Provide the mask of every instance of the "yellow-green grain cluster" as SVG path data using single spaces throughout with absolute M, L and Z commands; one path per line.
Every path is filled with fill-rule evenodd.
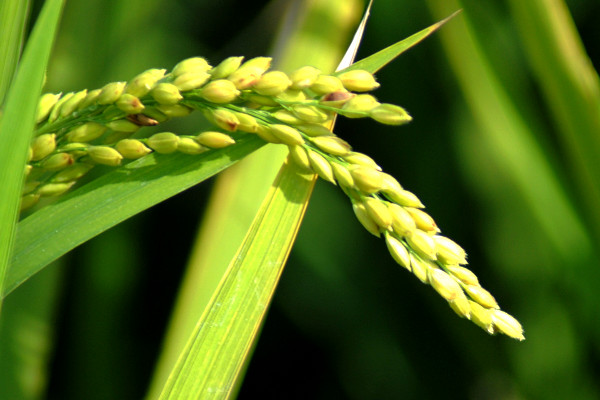
M 150 69 L 125 82 L 112 82 L 99 89 L 62 94 L 45 94 L 40 98 L 35 136 L 31 145 L 26 173 L 28 177 L 23 193 L 22 210 L 35 205 L 41 197 L 57 196 L 67 191 L 83 176 L 97 165 L 118 166 L 127 161 L 141 158 L 155 152 L 161 154 L 180 153 L 195 155 L 235 145 L 234 135 L 255 134 L 267 142 L 287 146 L 291 160 L 307 172 L 313 172 L 323 179 L 339 186 L 349 197 L 358 220 L 373 235 L 383 238 L 394 260 L 438 292 L 460 316 L 469 319 L 490 333 L 500 332 L 517 339 L 523 340 L 522 328 L 514 318 L 500 310 L 492 295 L 480 286 L 476 276 L 466 268 L 466 254 L 460 246 L 442 235 L 434 221 L 423 209 L 423 205 L 414 194 L 406 190 L 391 176 L 387 174 L 367 155 L 352 151 L 351 145 L 326 128 L 337 115 L 349 118 L 370 118 L 383 124 L 398 125 L 409 122 L 411 118 L 401 106 L 379 102 L 370 92 L 380 86 L 373 75 L 365 70 L 354 70 L 333 74 L 325 74 L 311 66 L 302 67 L 288 74 L 270 69 L 271 58 L 257 57 L 244 62 L 243 57 L 229 57 L 213 68 L 204 58 L 194 57 L 180 62 L 169 72 L 164 69 Z M 145 133 L 144 127 L 155 127 L 172 118 L 183 117 L 197 110 L 214 126 L 208 131 L 185 134 L 163 131 Z
M 481 286 L 475 274 L 465 267 L 467 260 L 466 253 L 458 244 L 442 235 L 433 218 L 423 210 L 424 206 L 415 194 L 404 189 L 394 177 L 381 171 L 380 167 L 367 155 L 351 151 L 349 144 L 337 137 L 323 132 L 321 136 L 307 137 L 305 144 L 289 143 L 290 159 L 306 170 L 312 171 L 325 180 L 340 186 L 350 199 L 355 216 L 368 232 L 385 240 L 388 250 L 395 261 L 424 283 L 432 286 L 435 291 L 447 301 L 452 309 L 460 316 L 470 320 L 491 334 L 500 333 L 519 340 L 524 339 L 522 326 L 515 318 L 501 310 L 493 296 Z
M 382 105 L 374 100 L 367 105 L 352 91 L 363 92 L 379 86 L 371 74 L 365 71 L 352 71 L 336 76 L 324 74 L 314 67 L 303 67 L 288 75 L 280 71 L 270 70 L 271 58 L 259 57 L 243 62 L 243 57 L 229 57 L 214 67 L 200 56 L 181 61 L 169 72 L 165 69 L 149 69 L 127 81 L 111 82 L 98 89 L 68 93 L 44 94 L 39 101 L 36 132 L 31 145 L 27 168 L 28 180 L 23 196 L 22 210 L 35 205 L 41 197 L 56 196 L 65 192 L 81 177 L 96 165 L 117 166 L 128 160 L 138 159 L 153 152 L 165 154 L 176 152 L 194 155 L 236 144 L 229 132 L 256 134 L 268 142 L 299 146 L 304 145 L 306 138 L 335 155 L 350 147 L 332 139 L 320 139 L 315 136 L 332 135 L 322 124 L 332 120 L 335 114 L 382 119 L 377 111 Z M 186 116 L 198 109 L 216 127 L 207 132 L 185 134 L 162 132 L 145 135 L 141 128 L 158 125 L 172 118 Z M 395 115 L 383 117 L 393 124 L 407 122 L 411 118 L 399 107 Z

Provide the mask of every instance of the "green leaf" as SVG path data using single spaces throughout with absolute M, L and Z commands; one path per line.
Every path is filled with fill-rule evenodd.
M 565 260 L 572 258 L 572 253 L 589 254 L 591 244 L 581 220 L 572 206 L 561 182 L 554 170 L 547 153 L 537 140 L 521 110 L 512 101 L 496 74 L 490 61 L 483 51 L 467 14 L 458 24 L 454 24 L 441 36 L 449 61 L 464 92 L 465 98 L 477 122 L 480 126 L 479 137 L 493 150 L 492 154 L 529 206 L 532 214 L 540 224 L 540 234 L 546 235 L 554 245 L 559 256 Z M 458 6 L 456 1 L 442 3 L 431 1 L 429 6 L 438 14 L 443 14 L 448 8 Z
M 128 164 L 96 179 L 67 195 L 57 203 L 46 206 L 19 222 L 15 249 L 10 268 L 7 274 L 3 297 L 17 286 L 51 262 L 80 244 L 128 218 L 216 174 L 266 144 L 259 137 L 251 135 L 238 138 L 236 145 L 195 156 L 180 154 L 165 155 L 153 154 Z
M 18 61 L 23 44 L 27 18 L 30 5 L 30 0 L 5 0 L 0 3 L 0 43 L 3 43 L 0 47 L 0 105 L 2 105 L 6 92 L 12 80 Z
M 45 392 L 51 371 L 48 365 L 54 353 L 58 305 L 64 297 L 62 296 L 64 269 L 59 261 L 43 271 L 12 295 L 4 301 L 0 323 L 0 398 L 14 400 L 32 400 L 45 398 Z M 24 341 L 25 332 L 29 340 Z
M 511 0 L 509 4 L 515 17 L 516 25 L 520 31 L 531 68 L 549 109 L 548 115 L 554 120 L 559 141 L 567 159 L 565 163 L 567 172 L 576 187 L 577 196 L 583 207 L 584 222 L 595 237 L 596 243 L 600 243 L 600 169 L 597 160 L 600 153 L 600 78 L 586 52 L 564 1 L 543 1 L 537 0 L 521 1 Z
M 392 45 L 368 57 L 356 62 L 344 69 L 336 72 L 336 74 L 357 69 L 363 69 L 372 73 L 376 72 L 392 61 L 404 52 L 408 50 L 416 45 L 440 28 L 443 25 L 458 14 L 461 11 L 459 10 L 439 22 L 412 35 L 407 38 Z
M 36 110 L 44 75 L 61 12 L 63 3 L 61 0 L 48 0 L 45 4 L 30 37 L 13 84 L 8 92 L 3 115 L 0 120 L 0 188 L 0 254 L 0 291 L 4 290 L 5 277 L 12 248 L 19 208 L 20 196 L 27 151 L 34 127 Z
M 282 271 L 281 265 L 285 262 L 290 251 L 313 187 L 313 175 L 301 175 L 294 163 L 286 163 L 274 183 L 243 244 L 212 299 L 208 309 L 193 332 L 191 345 L 186 349 L 166 385 L 160 399 L 180 399 L 183 392 L 189 398 L 209 398 L 214 393 L 226 399 L 234 388 L 238 374 L 243 367 L 257 335 Z

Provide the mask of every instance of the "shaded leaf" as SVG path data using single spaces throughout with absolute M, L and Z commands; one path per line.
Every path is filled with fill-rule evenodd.
M 282 266 L 290 251 L 313 187 L 314 175 L 301 175 L 294 163 L 285 163 L 252 225 L 251 229 L 211 301 L 209 307 L 192 334 L 192 338 L 167 382 L 160 399 L 183 398 L 207 398 L 212 395 L 216 398 L 227 398 L 235 386 L 236 380 L 252 348 L 280 276 L 283 270 Z
M 44 207 L 23 220 L 19 224 L 16 244 L 11 266 L 8 272 L 3 296 L 48 264 L 80 244 L 128 218 L 216 174 L 265 144 L 261 139 L 255 136 L 247 135 L 238 139 L 236 145 L 195 156 L 180 154 L 166 155 L 152 154 L 102 176 L 66 195 L 59 202 Z
M 13 84 L 8 92 L 3 115 L 0 119 L 0 187 L 0 253 L 0 288 L 4 288 L 5 277 L 10 257 L 19 209 L 20 196 L 27 151 L 34 127 L 36 110 L 44 75 L 55 33 L 59 20 L 63 4 L 62 0 L 48 0 L 45 4 L 30 37 Z
M 30 0 L 4 0 L 0 5 L 0 43 L 3 43 L 0 47 L 0 105 L 2 104 L 8 87 L 13 77 L 18 61 L 23 44 L 27 18 L 30 5 Z

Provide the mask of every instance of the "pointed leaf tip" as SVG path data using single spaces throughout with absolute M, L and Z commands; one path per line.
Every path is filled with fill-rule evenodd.
M 401 54 L 414 46 L 436 31 L 447 22 L 461 12 L 463 10 L 458 10 L 444 19 L 392 45 L 341 70 L 335 71 L 338 75 L 345 72 L 357 69 L 363 69 L 372 73 L 376 72 L 395 59 Z

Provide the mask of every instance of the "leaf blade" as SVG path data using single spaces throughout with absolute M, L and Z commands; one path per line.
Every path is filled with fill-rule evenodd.
M 294 164 L 286 163 L 282 168 L 247 236 L 230 266 L 225 278 L 221 283 L 206 312 L 192 334 L 193 339 L 168 380 L 160 399 L 180 398 L 182 393 L 195 398 L 203 398 L 210 395 L 210 390 L 225 394 L 225 398 L 234 390 L 237 377 L 252 347 L 261 324 L 247 323 L 248 320 L 262 322 L 283 269 L 279 266 L 284 263 L 290 251 L 314 185 L 314 175 L 301 175 Z M 198 379 L 186 379 L 193 376 Z M 210 352 L 216 348 L 220 350 Z
M 584 221 L 597 243 L 600 239 L 600 213 L 597 206 L 600 201 L 600 169 L 597 163 L 597 158 L 600 151 L 600 90 L 600 78 L 585 50 L 567 6 L 563 1 L 549 1 L 537 0 L 526 2 L 513 1 L 509 3 L 516 22 L 516 26 L 521 33 L 533 74 L 544 94 L 543 98 L 550 110 L 549 114 L 553 119 L 561 146 L 568 158 L 566 171 L 576 186 L 577 198 L 582 200 Z
M 150 155 L 100 177 L 67 195 L 60 202 L 46 206 L 20 222 L 15 249 L 3 296 L 8 294 L 24 281 L 52 261 L 80 244 L 124 220 L 216 174 L 266 144 L 259 137 L 248 135 L 238 139 L 236 145 L 195 156 L 181 154 L 167 155 Z M 157 158 L 163 159 L 169 157 L 169 163 L 157 163 Z M 55 240 L 60 233 L 61 240 Z
M 377 72 L 404 52 L 415 46 L 436 31 L 447 22 L 462 11 L 459 10 L 442 20 L 412 35 L 407 38 L 396 43 L 370 56 L 356 62 L 348 67 L 336 72 L 338 74 L 348 71 L 359 69 L 363 69 L 373 73 Z
M 23 44 L 27 18 L 30 5 L 30 0 L 5 0 L 0 5 L 0 43 L 3 43 L 0 47 L 0 105 L 2 104 L 7 90 L 13 77 L 18 61 Z
M 449 61 L 464 92 L 467 103 L 477 121 L 481 126 L 481 137 L 488 141 L 503 169 L 508 174 L 531 209 L 532 214 L 540 224 L 540 231 L 547 235 L 555 246 L 560 256 L 569 259 L 576 248 L 579 254 L 589 254 L 591 244 L 583 224 L 569 200 L 562 182 L 554 171 L 546 152 L 536 139 L 521 112 L 512 101 L 492 67 L 489 59 L 481 49 L 481 45 L 473 29 L 471 21 L 466 14 L 460 24 L 455 24 L 441 36 Z M 438 14 L 446 12 L 447 8 L 456 6 L 459 2 L 429 2 L 431 9 Z
M 36 23 L 29 40 L 13 84 L 8 92 L 3 116 L 0 120 L 0 173 L 0 197 L 2 201 L 0 205 L 0 292 L 4 287 L 5 279 L 13 246 L 20 199 L 20 195 L 28 145 L 33 131 L 38 98 L 41 91 L 43 78 L 61 13 L 63 4 L 63 0 L 48 0 L 45 4 Z

